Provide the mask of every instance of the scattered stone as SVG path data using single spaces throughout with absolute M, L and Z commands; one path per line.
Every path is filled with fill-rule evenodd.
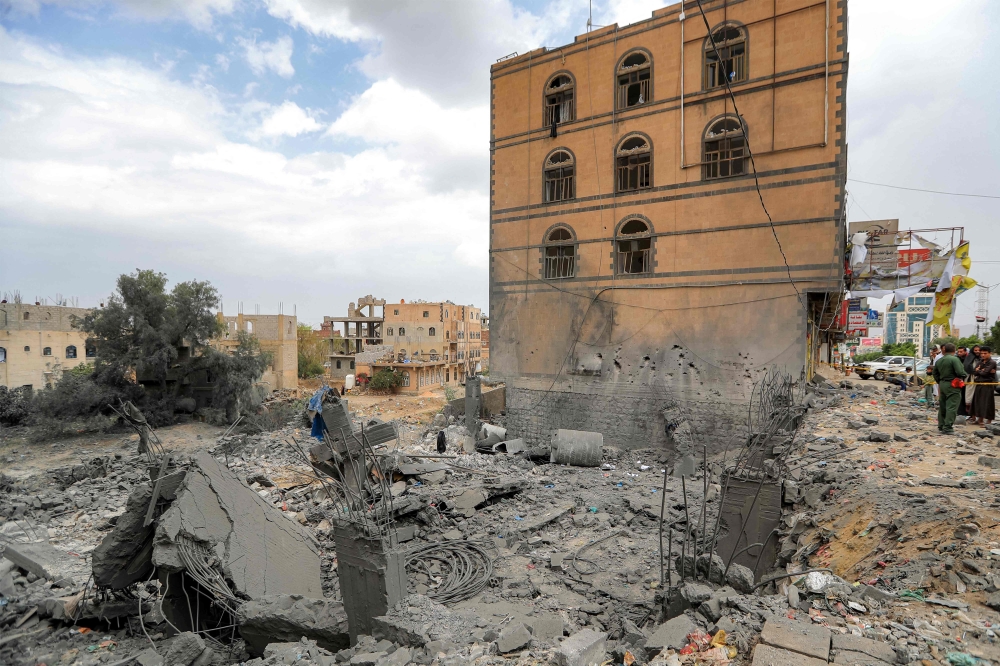
M 961 488 L 961 482 L 956 480 L 939 477 L 930 477 L 922 481 L 924 485 L 944 487 L 957 488 Z
M 829 663 L 827 661 L 805 656 L 804 655 L 763 644 L 758 644 L 754 650 L 752 666 L 825 666 Z
M 978 461 L 979 464 L 988 467 L 992 469 L 1000 468 L 1000 457 L 988 456 L 979 456 Z
M 883 642 L 879 642 L 851 634 L 845 634 L 833 633 L 832 638 L 832 650 L 845 650 L 863 654 L 890 664 L 895 662 L 896 658 L 895 652 L 890 646 Z
M 532 636 L 527 627 L 522 622 L 510 625 L 503 630 L 496 642 L 498 652 L 502 654 L 507 654 L 525 647 L 531 643 Z
M 589 629 L 584 629 L 563 641 L 555 653 L 555 661 L 560 666 L 590 666 L 594 664 L 601 664 L 605 661 L 604 657 L 606 650 L 606 634 Z
M 686 636 L 699 628 L 687 615 L 680 615 L 655 628 L 646 643 L 647 652 L 651 657 L 666 648 L 680 649 L 687 645 Z
M 985 430 L 977 430 L 973 432 L 974 436 L 984 439 L 992 439 L 994 435 L 991 431 Z
M 909 442 L 910 438 L 900 433 L 897 432 L 893 434 L 893 440 L 901 442 Z
M 748 568 L 740 564 L 734 563 L 730 566 L 726 576 L 726 583 L 741 593 L 748 594 L 753 590 L 755 582 L 754 572 Z
M 869 441 L 876 442 L 888 442 L 892 440 L 892 436 L 889 434 L 884 432 L 872 430 L 869 435 Z
M 308 598 L 297 595 L 272 595 L 244 603 L 236 610 L 240 633 L 252 654 L 260 655 L 268 643 L 279 642 L 293 642 L 303 637 L 314 640 L 318 645 L 333 652 L 349 647 L 350 641 L 346 614 L 342 603 L 333 600 Z
M 194 664 L 206 664 L 210 662 L 212 655 L 211 649 L 207 648 L 201 637 L 191 632 L 183 632 L 173 638 L 164 656 L 163 663 L 169 666 L 190 666 Z M 203 657 L 207 652 L 207 659 Z

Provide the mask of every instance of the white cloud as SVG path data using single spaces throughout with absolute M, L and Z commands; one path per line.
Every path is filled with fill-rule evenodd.
M 215 59 L 217 66 L 225 72 L 228 72 L 229 67 L 231 60 L 224 54 L 218 53 L 220 54 L 216 54 Z
M 273 138 L 285 136 L 295 137 L 301 134 L 314 132 L 320 130 L 323 126 L 310 114 L 309 110 L 304 110 L 292 101 L 285 101 L 283 104 L 271 110 L 261 123 L 260 127 L 250 132 L 250 137 L 254 139 L 265 138 Z
M 211 28 L 215 17 L 232 14 L 237 4 L 237 0 L 116 0 L 112 1 L 108 0 L 1 0 L 0 10 L 9 9 L 13 14 L 22 15 L 37 16 L 43 5 L 53 5 L 86 11 L 98 9 L 106 5 L 118 6 L 120 14 L 126 17 L 144 20 L 183 20 L 202 30 Z
M 244 50 L 244 56 L 252 70 L 259 76 L 269 69 L 282 77 L 289 78 L 294 75 L 295 70 L 291 63 L 291 57 L 293 53 L 294 43 L 291 37 L 285 35 L 272 42 L 257 42 L 256 38 L 250 39 L 241 37 L 237 38 L 237 42 Z
M 376 108 L 385 99 L 411 105 L 422 114 L 443 113 L 457 128 L 475 127 L 475 121 L 435 105 L 427 97 L 389 83 L 360 98 L 343 114 L 331 139 L 354 142 L 352 154 L 322 148 L 294 157 L 233 139 L 242 123 L 256 122 L 262 137 L 293 136 L 322 130 L 319 111 L 286 102 L 274 108 L 254 101 L 235 111 L 227 109 L 214 89 L 171 80 L 165 73 L 122 58 L 87 58 L 58 51 L 0 29 L 0 160 L 0 218 L 5 236 L 25 246 L 34 237 L 46 238 L 44 256 L 60 263 L 56 272 L 38 249 L 17 254 L 3 267 L 34 292 L 74 274 L 74 289 L 106 295 L 118 273 L 149 265 L 179 278 L 204 277 L 219 285 L 229 302 L 269 294 L 287 304 L 298 299 L 300 316 L 317 322 L 360 293 L 398 294 L 402 274 L 411 290 L 485 305 L 486 283 L 485 264 L 488 201 L 483 180 L 465 188 L 437 189 L 426 171 L 441 159 L 410 160 L 419 145 L 438 144 L 449 162 L 467 157 L 486 163 L 485 137 L 477 157 L 469 146 L 440 134 L 421 132 L 415 123 L 381 136 L 358 114 L 368 112 L 387 122 L 394 117 Z M 335 286 L 320 298 L 311 289 L 318 279 Z M 355 136 L 373 139 L 358 153 Z M 371 261 L 383 268 L 372 277 Z

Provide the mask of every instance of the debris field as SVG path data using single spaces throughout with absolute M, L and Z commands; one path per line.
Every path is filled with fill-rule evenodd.
M 1000 664 L 1000 495 L 1000 428 L 959 426 L 954 436 L 937 433 L 934 413 L 913 394 L 835 378 L 802 387 L 775 373 L 762 380 L 744 434 L 715 453 L 685 445 L 684 453 L 604 447 L 599 434 L 560 430 L 544 443 L 508 438 L 501 415 L 489 423 L 439 414 L 428 424 L 389 422 L 350 410 L 350 397 L 323 396 L 322 413 L 329 430 L 321 441 L 299 419 L 280 430 L 251 436 L 225 434 L 195 453 L 172 452 L 149 430 L 146 451 L 139 453 L 140 432 L 118 453 L 27 476 L 0 476 L 0 663 L 13 665 L 342 664 L 369 666 L 416 664 L 642 664 L 769 665 Z

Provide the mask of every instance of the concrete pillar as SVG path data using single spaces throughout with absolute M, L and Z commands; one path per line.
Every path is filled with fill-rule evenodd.
M 407 595 L 407 582 L 403 550 L 397 546 L 394 532 L 389 543 L 380 539 L 373 539 L 363 536 L 352 525 L 335 525 L 334 536 L 338 561 L 338 576 L 352 645 L 356 644 L 358 635 L 371 635 L 373 628 L 372 618 L 384 615 Z
M 466 427 L 470 434 L 474 435 L 477 431 L 481 407 L 481 379 L 477 376 L 466 379 L 465 408 L 465 415 Z

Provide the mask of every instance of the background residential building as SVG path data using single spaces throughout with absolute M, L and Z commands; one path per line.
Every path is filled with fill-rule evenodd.
M 59 373 L 95 359 L 95 349 L 87 345 L 87 336 L 73 326 L 73 317 L 83 318 L 90 310 L 86 308 L 4 302 L 0 304 L 0 384 L 9 388 L 26 387 L 33 389 L 43 388 L 51 382 L 58 380 Z
M 891 344 L 913 342 L 917 348 L 917 355 L 921 357 L 928 356 L 934 339 L 944 336 L 943 326 L 926 324 L 927 315 L 934 303 L 934 294 L 927 294 L 921 293 L 907 298 L 905 301 L 898 303 L 885 314 L 885 322 L 884 337 L 886 343 Z
M 385 300 L 368 295 L 358 299 L 357 303 L 349 303 L 347 317 L 325 317 L 321 329 L 327 333 L 329 341 L 328 360 L 328 374 L 332 379 L 343 381 L 348 374 L 357 374 L 357 362 L 368 363 L 380 357 L 388 350 L 383 341 L 383 316 Z
M 754 383 L 768 368 L 777 367 L 797 378 L 809 377 L 822 349 L 829 349 L 841 296 L 845 239 L 847 2 L 820 0 L 704 0 L 705 18 L 695 1 L 658 8 L 649 20 L 594 30 L 561 47 L 539 49 L 499 61 L 491 69 L 491 183 L 490 256 L 491 376 L 507 382 L 507 424 L 512 433 L 543 441 L 555 427 L 601 431 L 609 444 L 630 447 L 669 446 L 677 423 L 688 422 L 695 442 L 718 448 L 744 423 Z
M 298 387 L 297 330 L 297 317 L 280 314 L 279 315 L 239 314 L 235 316 L 226 316 L 220 311 L 216 317 L 225 325 L 226 329 L 222 336 L 213 339 L 210 344 L 220 350 L 231 350 L 238 346 L 238 333 L 243 331 L 256 336 L 260 343 L 261 350 L 272 354 L 272 362 L 259 380 L 272 390 Z

